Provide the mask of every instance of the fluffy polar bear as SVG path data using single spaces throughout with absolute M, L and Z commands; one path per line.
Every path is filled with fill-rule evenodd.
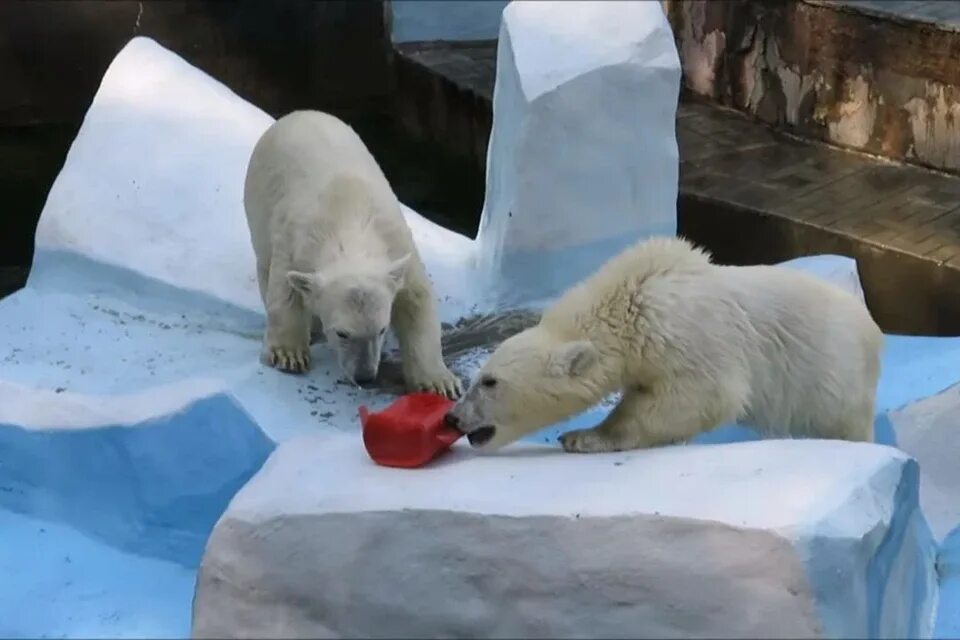
M 614 410 L 595 428 L 569 432 L 560 437 L 567 452 L 604 452 L 656 446 L 685 440 L 729 421 L 751 424 L 767 436 L 797 436 L 872 441 L 875 398 L 883 336 L 862 302 L 842 289 L 794 269 L 772 266 L 733 267 L 712 264 L 708 254 L 679 238 L 656 238 L 636 245 L 610 260 L 599 271 L 569 290 L 544 313 L 538 325 L 508 339 L 496 349 L 446 420 L 467 435 L 474 448 L 495 449 L 538 429 L 581 412 L 618 390 L 623 395 Z
M 460 382 L 442 362 L 440 324 L 433 290 L 395 195 L 380 168 L 355 131 L 334 116 L 314 111 L 297 111 L 278 120 L 264 133 L 253 150 L 245 180 L 244 203 L 257 264 L 257 277 L 267 317 L 262 356 L 264 363 L 288 372 L 303 372 L 310 367 L 310 340 L 314 317 L 318 319 L 345 375 L 356 383 L 370 382 L 377 376 L 386 329 L 391 325 L 399 342 L 405 381 L 410 389 L 429 391 L 456 398 L 461 392 Z

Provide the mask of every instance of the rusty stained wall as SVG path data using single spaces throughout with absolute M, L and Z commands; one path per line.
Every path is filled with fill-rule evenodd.
M 752 0 L 663 0 L 673 27 L 683 65 L 685 86 L 689 91 L 752 114 L 768 123 L 798 135 L 960 174 L 960 34 L 920 23 L 879 18 L 817 0 L 775 2 Z

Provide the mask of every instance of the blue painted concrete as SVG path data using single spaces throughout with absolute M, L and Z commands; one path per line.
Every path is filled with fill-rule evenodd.
M 891 446 L 897 446 L 897 439 L 894 427 L 889 417 L 886 413 L 881 413 L 876 415 L 874 425 L 875 428 L 874 435 L 876 443 Z
M 882 363 L 882 369 L 877 398 L 877 412 L 894 410 L 921 399 L 932 396 L 960 381 L 960 337 L 938 338 L 933 337 L 888 335 L 886 339 Z
M 117 425 L 64 431 L 32 430 L 0 423 L 0 460 L 4 461 L 0 481 L 0 508 L 42 519 L 67 523 L 121 550 L 193 567 L 198 566 L 208 534 L 234 494 L 252 477 L 273 450 L 274 444 L 229 397 L 221 395 L 200 400 L 178 413 L 130 426 Z
M 889 579 L 895 563 L 901 554 L 905 538 L 911 525 L 922 527 L 921 535 L 926 544 L 912 546 L 921 554 L 924 550 L 937 548 L 929 529 L 921 519 L 921 526 L 912 518 L 919 508 L 919 486 L 920 476 L 918 464 L 914 461 L 910 461 L 897 488 L 892 507 L 893 513 L 889 527 L 884 537 L 867 567 L 866 585 L 868 590 L 868 608 L 867 617 L 869 638 L 878 638 L 880 634 L 880 615 L 883 610 L 884 598 L 888 596 Z M 926 602 L 929 596 L 926 582 L 915 577 L 913 583 L 915 592 L 908 597 L 912 603 Z M 914 635 L 919 627 L 916 607 L 911 618 L 910 630 Z M 924 566 L 925 563 L 918 558 L 915 566 Z M 815 585 L 820 577 L 814 575 L 812 581 Z M 830 567 L 822 567 L 824 572 L 832 571 Z M 902 598 L 907 594 L 892 594 Z
M 939 613 L 934 633 L 934 638 L 945 639 L 955 639 L 960 638 L 960 525 L 945 538 L 941 546 L 940 555 L 938 559 L 938 569 L 941 577 L 940 590 L 940 602 Z
M 18 515 L 0 509 L 0 633 L 1 638 L 188 638 L 195 579 L 195 569 L 120 551 L 109 545 L 86 536 L 68 526 Z
M 904 629 L 903 637 L 916 637 L 922 622 L 919 609 L 914 604 L 928 602 L 930 587 L 921 568 L 932 562 L 936 547 L 929 528 L 919 509 L 919 467 L 915 461 L 910 461 L 905 468 L 893 498 L 890 526 L 884 531 L 875 531 L 868 535 L 878 538 L 874 554 L 868 561 L 863 583 L 867 591 L 867 607 L 865 611 L 864 628 L 868 630 L 867 638 L 879 638 L 882 611 L 889 608 L 909 610 L 908 629 Z M 836 603 L 842 602 L 843 595 L 833 591 L 839 558 L 849 557 L 858 541 L 852 541 L 831 531 L 828 535 L 817 535 L 810 541 L 807 556 L 807 569 L 811 587 L 820 605 L 820 615 L 826 620 L 834 618 L 833 623 L 836 629 L 841 621 L 836 619 L 850 614 Z M 920 557 L 911 558 L 913 569 L 913 593 L 890 593 L 890 579 L 898 564 L 903 562 L 901 555 L 909 540 L 909 548 Z M 884 601 L 889 598 L 895 598 L 901 602 L 889 603 Z

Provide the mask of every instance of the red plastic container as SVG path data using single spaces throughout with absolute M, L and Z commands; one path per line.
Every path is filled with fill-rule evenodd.
M 403 396 L 383 411 L 372 413 L 363 405 L 359 409 L 364 446 L 371 459 L 379 465 L 404 468 L 416 468 L 424 465 L 446 450 L 462 436 L 460 432 L 444 423 L 444 417 L 455 403 L 442 396 L 429 393 L 415 393 Z

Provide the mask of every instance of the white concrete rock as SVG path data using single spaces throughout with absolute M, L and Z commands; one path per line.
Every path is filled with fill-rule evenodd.
M 201 293 L 244 308 L 258 310 L 261 306 L 255 280 L 253 253 L 242 210 L 242 185 L 251 148 L 273 119 L 179 57 L 147 38 L 134 38 L 111 63 L 49 195 L 36 231 L 37 261 L 46 260 L 51 251 L 68 252 L 186 290 Z
M 918 401 L 888 415 L 896 435 L 897 446 L 918 460 L 922 475 L 920 501 L 934 534 L 940 541 L 952 530 L 960 526 L 960 436 L 960 385 L 954 385 L 937 395 Z
M 356 439 L 344 436 L 337 441 L 302 438 L 283 444 L 232 502 L 209 541 L 198 579 L 192 634 L 196 638 L 260 637 L 929 637 L 936 598 L 934 545 L 917 503 L 916 463 L 889 447 L 831 441 L 771 441 L 726 445 L 677 447 L 605 455 L 573 456 L 552 448 L 520 445 L 494 456 L 478 456 L 461 446 L 429 468 L 411 471 L 382 468 L 370 463 Z
M 835 285 L 853 295 L 862 301 L 866 301 L 857 266 L 856 260 L 845 256 L 830 254 L 822 254 L 820 255 L 806 256 L 779 263 L 780 266 L 797 269 L 809 273 Z
M 491 136 L 488 157 L 486 198 L 478 237 L 482 270 L 496 285 L 493 295 L 503 303 L 539 299 L 556 293 L 595 270 L 603 261 L 642 236 L 675 233 L 678 165 L 675 119 L 681 72 L 672 32 L 659 3 L 638 1 L 536 1 L 514 1 L 504 9 L 500 32 Z

